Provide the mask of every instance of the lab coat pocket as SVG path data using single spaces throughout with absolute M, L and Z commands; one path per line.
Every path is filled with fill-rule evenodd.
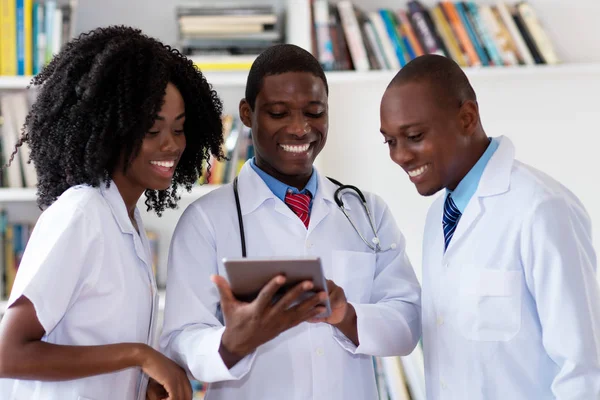
M 341 251 L 337 250 L 332 252 L 332 275 L 331 279 L 339 286 L 343 288 L 348 301 L 359 303 L 368 303 L 370 299 L 376 262 L 376 255 L 372 253 L 352 251 Z
M 459 329 L 467 339 L 478 341 L 507 341 L 513 338 L 519 331 L 521 327 L 522 288 L 522 272 L 518 270 L 499 270 L 486 268 L 464 267 L 461 272 L 458 318 Z

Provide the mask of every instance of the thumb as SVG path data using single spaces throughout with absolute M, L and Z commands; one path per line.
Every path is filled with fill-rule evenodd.
M 238 301 L 233 294 L 229 285 L 225 278 L 221 276 L 217 275 L 211 275 L 210 279 L 214 283 L 217 288 L 219 292 L 222 303 L 234 303 Z

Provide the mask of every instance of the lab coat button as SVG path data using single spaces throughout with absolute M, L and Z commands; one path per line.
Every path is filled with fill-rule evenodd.
M 442 380 L 440 380 L 440 385 L 442 389 L 446 389 L 447 387 L 446 383 Z
M 316 349 L 316 353 L 318 356 L 322 356 L 324 355 L 324 351 L 322 347 L 321 349 L 320 347 Z
M 306 248 L 312 248 L 313 244 L 312 246 L 312 243 L 307 241 L 305 244 Z
M 442 317 L 438 317 L 437 320 L 437 325 L 440 326 L 444 324 L 444 319 Z

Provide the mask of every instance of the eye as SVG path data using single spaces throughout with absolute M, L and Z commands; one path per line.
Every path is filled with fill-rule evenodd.
M 286 113 L 281 113 L 269 112 L 269 115 L 273 118 L 277 119 L 281 119 L 281 118 L 285 117 Z
M 326 112 L 314 113 L 308 113 L 307 111 L 306 115 L 311 118 L 321 118 L 325 113 Z
M 407 137 L 407 139 L 410 141 L 416 142 L 420 141 L 423 137 L 423 133 L 421 132 L 422 133 L 410 134 Z
M 157 130 L 155 131 L 149 131 L 148 130 L 147 135 L 152 136 L 154 136 L 158 134 L 159 133 L 161 132 Z
M 395 145 L 395 139 L 385 139 L 384 142 L 384 144 L 388 144 L 386 145 L 391 146 Z
M 178 135 L 184 134 L 184 130 L 182 129 L 178 130 L 174 130 L 174 132 Z

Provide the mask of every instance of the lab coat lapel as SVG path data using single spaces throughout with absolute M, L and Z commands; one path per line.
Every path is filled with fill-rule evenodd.
M 337 186 L 327 179 L 323 179 L 317 170 L 318 178 L 318 186 L 316 195 L 313 202 L 310 219 L 309 229 L 309 233 L 315 229 L 321 221 L 323 221 L 330 212 L 333 207 L 336 207 L 333 197 L 334 192 L 337 188 Z
M 446 255 L 452 252 L 453 247 L 457 246 L 462 238 L 469 230 L 476 221 L 481 217 L 482 213 L 482 209 L 478 198 L 475 194 L 469 202 L 466 208 L 464 213 L 461 217 L 459 221 L 454 234 L 446 251 Z
M 240 200 L 240 206 L 243 215 L 247 215 L 253 212 L 266 202 L 272 202 L 275 211 L 295 222 L 298 221 L 301 225 L 302 223 L 294 213 L 284 202 L 277 198 L 261 177 L 252 169 L 251 160 L 248 160 L 244 165 L 239 174 L 238 181 L 238 189 Z
M 457 246 L 460 246 L 461 241 L 483 215 L 485 211 L 483 202 L 483 198 L 490 196 L 498 195 L 509 190 L 510 182 L 510 175 L 514 160 L 514 147 L 509 139 L 505 137 L 498 138 L 500 143 L 498 148 L 489 161 L 484 170 L 476 192 L 468 203 L 464 213 L 459 220 L 456 230 L 448 247 L 445 253 L 444 258 L 450 255 Z
M 140 215 L 139 210 L 135 209 L 135 218 L 141 234 L 139 236 L 129 218 L 124 201 L 115 183 L 111 180 L 109 188 L 105 187 L 104 183 L 101 184 L 101 191 L 108 204 L 117 223 L 122 232 L 131 235 L 132 237 L 136 254 L 139 259 L 144 262 L 149 271 L 151 271 L 152 265 L 150 258 L 149 246 L 147 250 L 140 236 L 145 234 L 143 222 Z

